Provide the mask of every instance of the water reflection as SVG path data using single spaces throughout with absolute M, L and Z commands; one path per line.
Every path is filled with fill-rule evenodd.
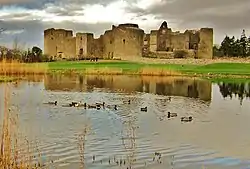
M 112 92 L 122 91 L 127 93 L 142 92 L 161 95 L 170 96 L 180 96 L 194 98 L 198 98 L 205 101 L 211 101 L 211 82 L 203 80 L 189 78 L 179 77 L 150 77 L 128 76 L 75 76 L 54 75 L 50 75 L 45 77 L 45 87 L 47 90 L 58 91 L 84 91 L 91 92 L 95 88 L 104 88 L 109 90 Z
M 74 168 L 86 168 L 90 169 L 103 168 L 126 168 L 130 165 L 134 168 L 169 168 L 173 164 L 176 169 L 189 168 L 199 168 L 203 165 L 211 166 L 216 165 L 221 168 L 228 168 L 230 163 L 234 169 L 249 165 L 250 162 L 244 160 L 250 157 L 248 129 L 250 125 L 249 104 L 238 105 L 238 99 L 226 100 L 222 99 L 221 92 L 226 98 L 230 93 L 243 93 L 246 98 L 249 87 L 244 86 L 244 92 L 242 92 L 242 86 L 231 88 L 226 84 L 220 84 L 222 88 L 213 83 L 211 91 L 211 83 L 203 80 L 189 78 L 124 76 L 72 76 L 50 75 L 45 77 L 44 82 L 40 83 L 21 81 L 17 87 L 16 84 L 10 85 L 12 94 L 10 98 L 12 105 L 19 108 L 20 127 L 31 140 L 38 140 L 39 144 L 37 146 L 42 155 L 53 160 L 53 165 L 59 169 Z M 61 107 L 65 103 L 73 101 L 71 100 L 92 103 L 104 101 L 107 105 L 112 104 L 118 105 L 118 110 L 106 108 L 98 110 L 92 109 Z M 190 123 L 180 123 L 180 117 L 191 115 L 195 120 Z M 162 155 L 162 163 L 158 163 L 152 156 L 159 151 Z M 178 117 L 170 119 L 165 118 L 168 111 L 179 114 Z M 43 102 L 58 100 L 58 106 L 43 105 Z M 0 115 L 4 104 L 3 99 L 0 97 Z M 139 108 L 148 106 L 148 112 L 141 112 Z M 0 95 L 3 96 L 4 87 L 0 85 Z M 168 102 L 168 95 L 173 95 L 172 100 Z M 131 104 L 124 103 L 125 100 L 131 100 Z M 91 161 L 94 154 L 96 158 L 96 162 Z M 121 158 L 126 165 L 120 165 Z
M 241 106 L 244 98 L 249 98 L 250 96 L 250 83 L 228 83 L 220 82 L 222 83 L 218 83 L 218 84 L 220 91 L 220 92 L 223 97 L 223 98 L 227 98 L 228 97 L 232 99 L 234 94 L 235 97 L 238 97 L 240 101 Z

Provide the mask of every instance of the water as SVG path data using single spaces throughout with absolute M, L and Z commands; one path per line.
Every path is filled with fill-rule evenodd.
M 19 113 L 19 128 L 28 138 L 33 146 L 37 145 L 45 163 L 53 160 L 53 163 L 49 164 L 51 168 L 80 168 L 82 163 L 81 159 L 84 155 L 84 166 L 89 169 L 102 168 L 127 168 L 130 160 L 132 168 L 173 168 L 203 168 L 250 168 L 250 139 L 249 130 L 250 126 L 249 101 L 250 87 L 249 83 L 235 84 L 217 83 L 191 78 L 180 78 L 168 77 L 164 78 L 128 76 L 64 76 L 53 75 L 33 80 L 10 84 L 11 102 L 12 108 Z M 119 110 L 107 109 L 109 108 L 99 110 L 91 109 L 63 107 L 63 105 L 73 101 L 80 101 L 89 103 L 104 102 L 109 105 L 117 105 Z M 87 124 L 89 131 L 86 137 L 84 152 L 80 150 L 79 145 L 82 145 L 81 137 Z M 4 84 L 0 84 L 0 108 L 3 113 Z M 191 116 L 195 119 L 190 123 L 181 123 L 180 116 Z M 161 163 L 152 160 L 155 152 L 160 152 L 162 156 Z M 168 111 L 179 114 L 176 118 L 167 119 L 166 115 Z M 42 104 L 45 102 L 58 100 L 58 106 Z M 119 166 L 114 161 L 114 155 L 116 160 L 125 160 L 125 165 Z M 148 106 L 148 112 L 141 112 L 139 108 Z M 122 102 L 131 99 L 131 105 Z M 92 160 L 94 155 L 96 159 L 93 164 Z M 168 101 L 170 95 L 172 100 Z

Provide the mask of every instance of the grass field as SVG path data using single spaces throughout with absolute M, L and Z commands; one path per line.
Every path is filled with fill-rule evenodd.
M 194 75 L 194 74 L 199 75 L 221 75 L 221 76 L 225 75 L 229 75 L 250 76 L 250 63 L 216 63 L 204 65 L 183 64 L 151 64 L 131 62 L 122 61 L 98 62 L 97 63 L 93 62 L 85 62 L 81 61 L 79 62 L 61 62 L 41 63 L 44 64 L 48 64 L 48 71 L 63 72 L 71 71 L 76 72 L 83 73 L 87 70 L 101 69 L 105 69 L 107 74 L 113 70 L 120 70 L 119 72 L 122 74 L 142 74 L 143 70 L 147 69 L 148 71 L 144 71 L 145 75 L 150 73 L 151 70 L 153 75 L 160 71 L 163 72 L 167 72 L 171 71 L 173 74 Z M 101 72 L 104 74 L 106 72 Z

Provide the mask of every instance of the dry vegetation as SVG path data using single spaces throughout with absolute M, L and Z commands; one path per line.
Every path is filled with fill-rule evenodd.
M 9 88 L 8 84 L 5 84 L 4 95 L 4 109 L 3 116 L 2 120 L 0 124 L 2 124 L 0 133 L 1 135 L 0 146 L 1 144 L 0 157 L 0 168 L 9 169 L 22 169 L 41 168 L 42 164 L 39 162 L 34 163 L 33 160 L 34 160 L 34 156 L 32 155 L 29 141 L 27 139 L 21 140 L 20 139 L 20 134 L 18 130 L 19 128 L 18 118 L 18 114 L 12 111 L 9 107 L 9 96 L 10 96 L 9 92 Z M 36 160 L 39 161 L 39 159 Z
M 46 64 L 34 63 L 30 64 L 24 63 L 22 63 L 16 60 L 6 61 L 8 60 L 2 60 L 0 63 L 0 75 L 13 75 L 18 76 L 18 75 L 22 76 L 23 75 L 40 74 L 45 74 L 47 71 L 47 66 Z
M 137 70 L 133 70 L 129 71 L 124 70 L 121 68 L 87 68 L 84 72 L 85 74 L 92 75 L 128 75 L 137 75 L 154 76 L 177 76 L 182 75 L 181 73 L 176 71 L 167 69 L 159 68 L 148 67 L 144 67 Z
M 89 68 L 85 70 L 86 75 L 87 74 L 91 74 L 89 75 L 93 74 L 97 74 L 108 75 L 118 75 L 123 74 L 123 70 L 118 68 Z
M 1 147 L 0 150 L 0 168 L 7 169 L 25 169 L 42 168 L 42 164 L 39 162 L 40 160 L 32 155 L 32 150 L 30 142 L 26 139 L 21 137 L 21 133 L 17 130 L 20 128 L 18 121 L 19 120 L 17 111 L 11 111 L 9 102 L 10 100 L 9 83 L 4 83 L 4 108 L 0 115 L 3 115 L 0 122 L 1 126 L 0 129 L 0 133 L 1 137 L 0 142 Z M 0 75 L 4 75 L 3 81 L 7 80 L 12 78 L 6 75 L 15 75 L 15 78 L 18 78 L 19 76 L 31 74 L 41 74 L 45 73 L 46 69 L 37 65 L 33 65 L 31 66 L 14 60 L 10 61 L 4 60 L 0 62 Z
M 142 68 L 139 73 L 140 75 L 151 76 L 177 76 L 182 75 L 181 73 L 173 70 L 160 68 Z

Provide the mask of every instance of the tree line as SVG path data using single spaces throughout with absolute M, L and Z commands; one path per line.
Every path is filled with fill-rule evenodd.
M 8 61 L 15 60 L 17 60 L 21 62 L 27 62 L 25 63 L 34 62 L 46 62 L 53 61 L 52 58 L 53 57 L 49 57 L 43 54 L 42 49 L 36 46 L 33 46 L 32 49 L 24 50 L 15 49 L 11 49 L 0 47 L 0 61 L 4 59 Z
M 245 30 L 243 30 L 239 40 L 237 37 L 236 39 L 233 35 L 232 37 L 226 36 L 225 37 L 219 46 L 213 46 L 213 55 L 216 57 L 246 57 L 250 56 L 250 37 L 247 37 L 245 33 Z
M 45 55 L 43 53 L 42 49 L 36 46 L 34 46 L 30 49 L 26 50 L 19 44 L 19 41 L 16 36 L 13 42 L 13 48 L 11 49 L 1 46 L 0 47 L 0 61 L 4 59 L 9 61 L 13 60 L 17 60 L 21 62 L 46 62 L 53 61 L 52 58 Z M 0 28 L 0 35 L 6 31 L 6 29 L 2 28 Z

